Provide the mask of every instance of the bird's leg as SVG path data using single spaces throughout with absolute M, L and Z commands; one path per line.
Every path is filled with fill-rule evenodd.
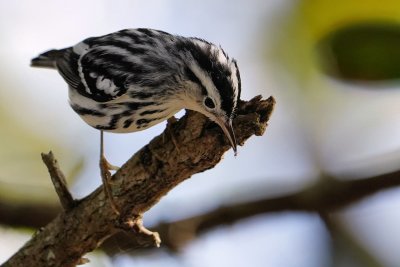
M 107 197 L 110 201 L 111 206 L 115 213 L 119 215 L 120 213 L 118 208 L 113 198 L 112 191 L 110 184 L 111 176 L 110 169 L 114 170 L 118 169 L 118 167 L 111 165 L 106 159 L 104 155 L 103 131 L 100 131 L 100 169 L 104 190 L 104 191 Z

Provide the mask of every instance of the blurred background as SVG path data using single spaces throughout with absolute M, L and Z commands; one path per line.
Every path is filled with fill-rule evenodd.
M 194 176 L 173 190 L 145 215 L 145 225 L 150 228 L 211 212 L 219 207 L 294 194 L 329 176 L 340 181 L 364 179 L 400 170 L 400 2 L 396 0 L 292 0 L 172 1 L 88 0 L 0 1 L 0 80 L 0 262 L 4 262 L 30 238 L 36 227 L 46 225 L 44 210 L 55 215 L 59 205 L 49 177 L 40 157 L 41 152 L 53 151 L 69 180 L 74 196 L 83 198 L 101 184 L 98 167 L 99 133 L 85 124 L 68 105 L 66 84 L 55 71 L 29 68 L 31 58 L 48 49 L 70 46 L 88 37 L 106 34 L 120 29 L 143 27 L 159 29 L 179 35 L 200 37 L 222 46 L 239 63 L 242 79 L 242 99 L 247 100 L 258 94 L 275 97 L 277 104 L 265 136 L 251 138 L 235 157 L 231 150 L 216 168 Z M 89 255 L 91 262 L 84 266 L 280 266 L 284 267 L 359 266 L 400 266 L 400 189 L 392 187 L 334 212 L 327 211 L 329 219 L 317 213 L 285 210 L 260 214 L 238 220 L 231 224 L 209 229 L 183 245 L 139 252 L 114 240 L 114 251 L 99 250 Z M 106 156 L 114 165 L 122 165 L 131 155 L 165 129 L 163 124 L 141 132 L 130 134 L 106 134 Z

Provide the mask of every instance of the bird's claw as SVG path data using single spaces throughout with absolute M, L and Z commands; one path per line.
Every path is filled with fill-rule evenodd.
M 101 155 L 100 160 L 100 170 L 104 188 L 104 191 L 111 204 L 111 207 L 118 216 L 120 213 L 119 209 L 114 200 L 112 192 L 111 184 L 111 176 L 110 169 L 118 169 L 120 168 L 110 164 L 103 155 Z

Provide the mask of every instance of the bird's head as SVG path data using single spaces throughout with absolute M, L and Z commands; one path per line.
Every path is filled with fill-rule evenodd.
M 241 83 L 239 70 L 235 60 L 229 58 L 222 48 L 200 39 L 193 38 L 191 42 L 186 42 L 183 50 L 186 50 L 186 63 L 185 76 L 189 84 L 190 90 L 185 90 L 186 108 L 194 110 L 203 114 L 219 125 L 227 137 L 236 155 L 237 147 L 235 136 L 232 123 L 240 96 L 241 88 Z

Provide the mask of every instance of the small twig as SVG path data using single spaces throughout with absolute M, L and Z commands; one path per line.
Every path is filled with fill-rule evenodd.
M 53 184 L 62 206 L 65 211 L 72 209 L 76 205 L 76 201 L 73 198 L 67 186 L 66 180 L 64 175 L 60 169 L 58 163 L 53 154 L 51 150 L 48 154 L 42 153 L 41 155 L 43 161 L 47 167 Z

